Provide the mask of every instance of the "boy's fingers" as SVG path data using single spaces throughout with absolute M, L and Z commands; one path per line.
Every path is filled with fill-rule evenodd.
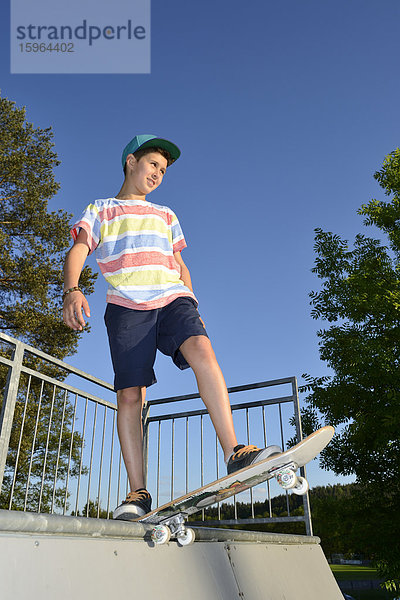
M 90 317 L 90 308 L 88 302 L 85 297 L 83 297 L 82 306 L 85 313 L 87 317 Z
M 80 328 L 85 326 L 85 321 L 83 317 L 82 310 L 82 304 L 79 306 L 80 307 L 75 309 L 75 316 L 74 314 L 75 319 L 79 324 L 81 326 Z
M 64 323 L 69 327 L 74 330 L 81 330 L 85 323 L 84 322 L 82 317 L 79 317 L 79 313 L 74 310 L 71 311 L 71 306 L 70 308 L 64 317 Z
M 82 312 L 82 308 L 84 308 L 86 316 L 90 316 L 90 311 L 89 306 L 84 296 L 80 292 L 79 295 L 74 294 L 74 297 L 68 298 L 64 301 L 63 314 L 64 323 L 69 327 L 74 330 L 79 331 L 86 325 Z

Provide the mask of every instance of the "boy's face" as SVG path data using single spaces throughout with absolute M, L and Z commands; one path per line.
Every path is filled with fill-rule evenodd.
M 142 156 L 138 161 L 133 155 L 129 155 L 128 162 L 131 167 L 131 182 L 136 188 L 138 195 L 145 195 L 151 192 L 158 187 L 161 183 L 167 167 L 167 161 L 162 155 L 157 152 L 152 152 Z

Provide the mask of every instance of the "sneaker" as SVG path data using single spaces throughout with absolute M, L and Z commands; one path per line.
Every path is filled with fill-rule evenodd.
M 140 488 L 135 491 L 128 494 L 126 500 L 121 503 L 113 512 L 113 519 L 128 520 L 128 521 L 133 520 L 150 512 L 152 500 L 150 493 L 144 488 Z
M 275 454 L 280 454 L 282 451 L 280 447 L 276 445 L 267 446 L 266 448 L 261 449 L 253 445 L 246 445 L 241 444 L 236 446 L 233 453 L 230 457 L 227 464 L 227 471 L 229 475 L 250 465 L 261 461 Z

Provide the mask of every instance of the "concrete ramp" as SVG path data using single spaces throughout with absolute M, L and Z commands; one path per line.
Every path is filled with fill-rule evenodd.
M 175 541 L 163 546 L 154 546 L 149 539 L 150 527 L 141 524 L 0 510 L 0 587 L 2 600 L 76 600 L 85 599 L 106 600 L 124 598 L 150 598 L 182 600 L 319 600 L 344 600 L 320 547 L 318 538 L 220 529 L 195 528 L 196 541 L 192 546 L 179 547 Z

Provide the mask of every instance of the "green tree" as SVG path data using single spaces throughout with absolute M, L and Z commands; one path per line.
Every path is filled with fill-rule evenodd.
M 71 215 L 63 210 L 48 212 L 48 200 L 58 192 L 59 185 L 54 179 L 53 168 L 59 164 L 52 140 L 53 134 L 50 128 L 43 129 L 35 128 L 25 118 L 25 108 L 17 108 L 14 102 L 0 96 L 0 330 L 7 333 L 59 358 L 63 358 L 76 352 L 79 336 L 63 324 L 61 311 L 62 271 L 65 254 L 71 242 L 69 231 Z M 87 295 L 93 291 L 96 276 L 89 267 L 85 267 L 81 276 L 80 285 Z
M 359 511 L 359 527 L 369 528 L 371 535 L 371 551 L 388 583 L 394 589 L 400 585 L 400 518 L 400 322 L 400 149 L 396 150 L 386 157 L 381 170 L 374 175 L 387 196 L 392 196 L 388 202 L 373 199 L 357 211 L 365 217 L 364 224 L 377 226 L 381 240 L 357 234 L 352 250 L 339 235 L 316 229 L 315 248 L 317 255 L 313 272 L 323 281 L 320 290 L 311 293 L 312 316 L 330 324 L 318 332 L 321 359 L 332 369 L 333 375 L 320 378 L 306 376 L 307 406 L 304 412 L 304 422 L 308 430 L 314 429 L 321 419 L 337 427 L 337 434 L 322 456 L 322 465 L 342 475 L 354 474 L 360 486 L 358 500 L 365 509 Z M 373 533 L 371 524 L 378 528 Z M 382 243 L 386 236 L 389 244 Z
M 99 501 L 97 500 L 95 501 L 89 500 L 89 502 L 85 504 L 81 512 L 82 513 L 77 512 L 76 516 L 79 516 L 93 518 L 107 519 L 107 517 L 112 518 L 112 512 L 107 516 L 107 510 L 101 508 L 101 504 L 99 508 Z M 72 512 L 72 513 L 73 516 L 76 513 Z
M 64 256 L 71 242 L 70 225 L 71 215 L 63 210 L 48 212 L 48 202 L 58 191 L 59 185 L 54 179 L 53 168 L 59 164 L 54 148 L 52 128 L 40 129 L 25 120 L 25 108 L 18 108 L 13 101 L 0 97 L 0 330 L 60 359 L 76 352 L 80 335 L 66 327 L 62 320 L 62 289 Z M 46 511 L 63 506 L 65 501 L 65 478 L 77 475 L 82 438 L 77 431 L 73 436 L 74 410 L 64 392 L 59 388 L 46 384 L 42 387 L 39 379 L 23 376 L 20 382 L 0 503 L 1 508 L 8 508 L 13 491 L 12 509 L 24 507 Z M 65 379 L 67 372 L 54 364 L 28 354 L 24 364 L 58 380 Z M 80 285 L 87 295 L 93 291 L 96 276 L 89 267 L 85 267 L 80 278 Z M 0 365 L 0 392 L 4 391 L 8 368 Z M 10 350 L 6 343 L 0 343 L 2 353 L 8 356 Z

